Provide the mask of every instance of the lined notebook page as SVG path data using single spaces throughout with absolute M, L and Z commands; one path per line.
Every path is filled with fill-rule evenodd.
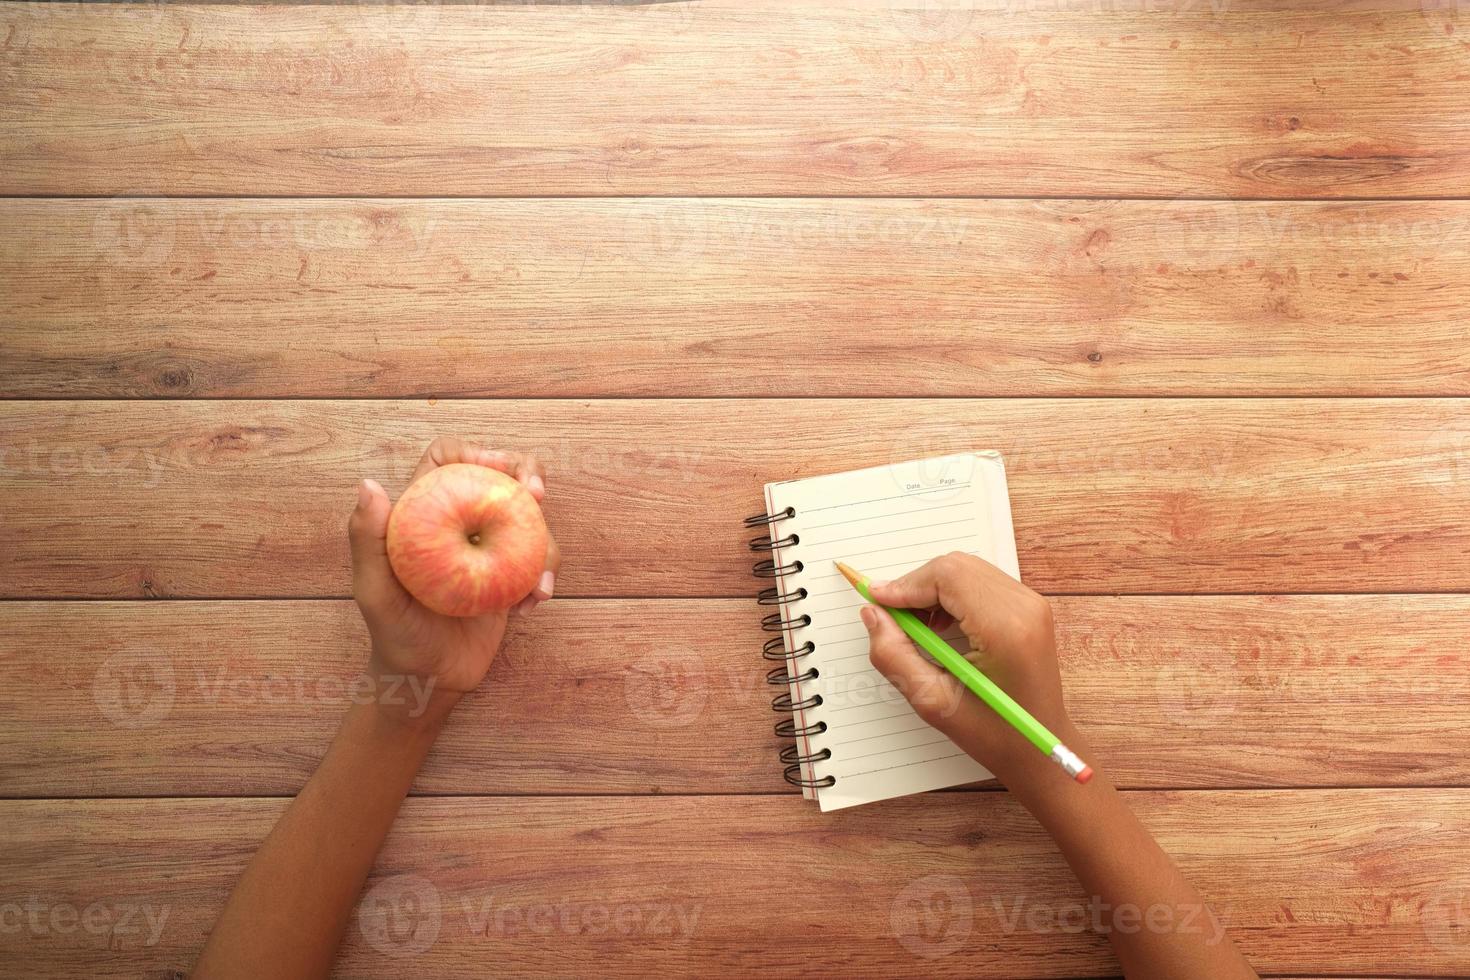
M 812 641 L 817 649 L 797 663 L 795 674 L 816 666 L 820 677 L 791 687 L 794 703 L 821 694 L 822 703 L 797 714 L 797 726 L 807 728 L 826 722 L 827 731 L 798 740 L 803 756 L 831 749 L 832 758 L 806 766 L 808 778 L 836 777 L 835 785 L 811 791 L 824 811 L 990 778 L 988 772 L 937 731 L 920 720 L 901 695 L 868 662 L 868 637 L 858 614 L 863 602 L 832 564 L 839 559 L 875 579 L 892 579 L 948 551 L 962 551 L 977 555 L 1019 578 L 1003 464 L 997 452 L 942 457 L 765 486 L 770 514 L 794 507 L 795 515 L 778 523 L 777 537 L 796 535 L 800 541 L 777 552 L 780 565 L 802 564 L 802 570 L 781 577 L 781 592 L 791 594 L 805 587 L 807 596 L 784 607 L 790 621 L 810 615 L 811 624 L 787 631 L 788 650 Z M 952 627 L 945 636 L 962 654 L 971 649 L 961 633 Z

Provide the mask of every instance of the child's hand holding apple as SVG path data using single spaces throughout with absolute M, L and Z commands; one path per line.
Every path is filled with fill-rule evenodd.
M 353 567 L 353 592 L 373 640 L 369 676 L 401 682 L 411 676 L 430 686 L 435 703 L 451 705 L 479 684 L 498 651 L 511 609 L 524 616 L 552 595 L 561 555 L 542 518 L 540 503 L 545 494 L 545 473 L 535 458 L 519 453 L 485 449 L 453 438 L 438 438 L 431 443 L 396 507 L 376 481 L 364 480 L 349 525 Z

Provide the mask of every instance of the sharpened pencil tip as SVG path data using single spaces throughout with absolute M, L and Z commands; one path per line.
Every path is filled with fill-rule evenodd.
M 848 582 L 855 588 L 864 580 L 864 576 L 851 567 L 840 561 L 834 561 L 835 566 Z

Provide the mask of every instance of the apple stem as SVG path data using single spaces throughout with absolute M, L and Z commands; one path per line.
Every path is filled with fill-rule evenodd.
M 470 533 L 468 540 L 473 545 L 478 545 L 480 542 L 480 536 L 478 532 Z

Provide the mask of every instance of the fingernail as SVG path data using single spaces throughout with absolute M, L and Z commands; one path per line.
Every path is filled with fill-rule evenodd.
M 542 601 L 552 598 L 554 590 L 555 575 L 552 571 L 548 570 L 541 575 L 536 592 L 537 598 Z
M 529 597 L 516 606 L 516 612 L 519 616 L 524 617 L 530 616 L 538 604 L 538 600 L 533 597 Z
M 544 481 L 540 475 L 533 474 L 528 481 L 528 486 L 533 495 L 540 497 L 544 495 L 545 489 Z
M 881 589 L 886 587 L 891 584 L 890 580 L 878 580 L 869 582 L 869 589 Z
M 370 503 L 372 496 L 371 489 L 367 480 L 362 480 L 359 486 L 359 496 L 357 506 L 361 509 L 365 509 Z
M 385 494 L 386 492 L 382 486 L 377 481 L 370 479 L 365 479 L 363 482 L 366 487 L 374 494 Z
M 877 625 L 876 613 L 874 609 L 871 605 L 864 605 L 860 611 L 860 616 L 865 627 L 870 631 L 874 629 Z

